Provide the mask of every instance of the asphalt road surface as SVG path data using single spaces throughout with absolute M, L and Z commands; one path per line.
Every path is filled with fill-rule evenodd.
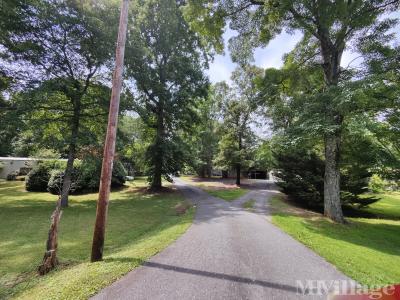
M 211 196 L 202 190 L 177 179 L 176 184 L 186 197 L 196 205 L 196 214 L 193 224 L 177 241 L 142 265 L 100 292 L 92 299 L 166 299 L 170 300 L 181 299 L 326 299 L 327 295 L 319 295 L 324 289 L 316 289 L 317 279 L 328 285 L 339 280 L 349 279 L 322 258 L 282 231 L 268 221 L 268 199 L 277 192 L 273 183 L 265 181 L 254 181 L 253 187 L 248 194 L 230 203 Z M 242 203 L 250 199 L 256 200 L 253 212 L 247 211 L 241 207 Z

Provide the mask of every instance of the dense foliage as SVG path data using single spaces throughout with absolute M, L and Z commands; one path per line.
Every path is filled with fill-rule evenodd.
M 134 109 L 149 129 L 148 132 L 151 142 L 146 151 L 147 170 L 150 180 L 152 189 L 160 189 L 162 185 L 162 177 L 171 180 L 170 175 L 175 173 L 182 168 L 186 157 L 184 150 L 185 146 L 180 134 L 191 126 L 196 116 L 195 110 L 196 102 L 206 96 L 207 88 L 207 81 L 203 73 L 203 69 L 206 65 L 205 54 L 198 38 L 195 33 L 191 31 L 180 10 L 181 1 L 168 0 L 164 1 L 146 0 L 138 0 L 132 7 L 132 14 L 136 16 L 130 24 L 126 53 L 126 61 L 127 75 L 132 87 L 132 92 L 134 96 Z
M 125 77 L 117 142 L 117 160 L 122 162 L 130 175 L 148 175 L 151 188 L 160 189 L 163 178 L 170 180 L 172 175 L 187 169 L 203 177 L 223 172 L 235 176 L 239 185 L 241 176 L 252 170 L 269 171 L 276 162 L 286 191 L 311 205 L 320 206 L 323 198 L 325 214 L 338 222 L 343 221 L 339 203 L 357 203 L 368 185 L 374 190 L 395 186 L 400 177 L 399 101 L 400 47 L 393 41 L 397 15 L 390 15 L 400 2 L 387 0 L 328 2 L 295 0 L 273 1 L 194 0 L 184 1 L 132 0 L 125 57 Z M 57 194 L 62 183 L 65 198 L 72 185 L 74 190 L 97 190 L 110 92 L 110 84 L 119 8 L 114 1 L 3 0 L 0 16 L 0 155 L 38 156 L 47 151 L 54 152 L 54 157 L 68 159 L 59 167 L 40 165 L 27 177 L 27 188 L 34 190 L 48 189 Z M 266 45 L 283 30 L 300 33 L 303 37 L 291 52 L 285 54 L 282 67 L 263 70 L 250 64 L 255 48 Z M 204 71 L 212 54 L 224 51 L 222 35 L 227 26 L 239 33 L 230 39 L 229 48 L 233 59 L 238 65 L 228 83 L 209 84 Z M 343 65 L 342 56 L 350 47 L 362 57 L 359 64 Z M 122 185 L 125 173 L 116 161 L 112 186 Z M 271 136 L 259 138 L 257 125 L 272 128 Z M 73 163 L 78 158 L 82 164 Z
M 218 84 L 216 87 L 221 114 L 222 123 L 221 126 L 221 138 L 218 145 L 218 152 L 215 159 L 216 165 L 226 172 L 232 169 L 236 169 L 236 184 L 240 185 L 241 174 L 244 168 L 249 168 L 253 159 L 256 142 L 256 137 L 251 127 L 254 122 L 255 113 L 257 108 L 256 101 L 257 90 L 255 83 L 256 78 L 262 74 L 262 70 L 254 66 L 246 65 L 238 68 L 233 72 L 232 77 L 233 85 L 229 86 L 225 83 Z
M 304 206 L 319 210 L 323 210 L 324 176 L 324 161 L 316 152 L 300 148 L 294 149 L 286 149 L 275 152 L 275 170 L 274 174 L 279 180 L 278 184 L 282 189 L 285 194 L 289 195 L 291 199 Z M 359 197 L 368 190 L 368 180 L 370 173 L 354 172 L 341 173 L 341 197 L 342 205 L 350 205 L 359 208 L 363 207 L 378 201 L 378 198 L 368 197 Z
M 53 194 L 57 195 L 61 194 L 66 162 L 67 161 L 51 160 L 44 161 L 40 161 L 28 174 L 26 178 L 26 191 L 32 191 L 43 192 L 48 191 Z M 101 172 L 101 158 L 90 156 L 85 157 L 82 161 L 75 161 L 71 179 L 72 177 L 70 193 L 95 192 L 99 189 L 100 176 Z M 113 169 L 111 186 L 115 189 L 124 185 L 125 181 L 126 172 L 120 161 L 115 161 Z
M 16 91 L 24 89 L 29 94 L 14 100 L 13 106 L 22 113 L 24 118 L 38 123 L 53 144 L 47 143 L 50 147 L 63 149 L 68 160 L 65 170 L 65 177 L 62 196 L 62 206 L 67 206 L 74 161 L 81 144 L 80 136 L 84 129 L 84 117 L 94 117 L 101 115 L 101 105 L 97 106 L 97 99 L 102 102 L 103 97 L 86 97 L 91 93 L 99 93 L 93 85 L 99 84 L 102 80 L 106 80 L 110 72 L 104 72 L 112 57 L 113 41 L 112 37 L 116 32 L 116 26 L 109 26 L 109 22 L 117 23 L 117 7 L 107 1 L 63 1 L 51 0 L 47 1 L 25 0 L 10 1 L 6 0 L 2 2 L 0 29 L 0 43 L 8 77 L 12 76 L 16 81 Z M 29 123 L 25 125 L 28 131 L 23 135 L 34 136 Z M 56 139 L 52 138 L 51 130 L 56 133 Z M 29 109 L 26 108 L 28 100 Z
M 233 60 L 242 64 L 252 59 L 253 51 L 258 47 L 267 45 L 275 36 L 285 30 L 289 32 L 300 31 L 303 38 L 297 45 L 281 71 L 266 73 L 267 81 L 275 79 L 285 72 L 284 77 L 293 79 L 285 82 L 275 80 L 275 102 L 286 117 L 292 115 L 291 120 L 287 120 L 280 114 L 274 118 L 279 124 L 287 126 L 304 133 L 319 135 L 324 147 L 324 214 L 336 222 L 344 222 L 340 201 L 340 159 L 342 152 L 342 134 L 346 127 L 346 118 L 356 113 L 368 114 L 371 107 L 368 102 L 378 94 L 365 96 L 372 83 L 366 83 L 364 75 L 342 66 L 342 55 L 353 45 L 359 43 L 365 45 L 359 53 L 373 53 L 371 60 L 376 62 L 381 57 L 389 58 L 393 54 L 388 43 L 387 35 L 388 30 L 395 25 L 396 21 L 387 18 L 387 14 L 398 9 L 399 1 L 385 0 L 357 1 L 315 1 L 293 0 L 274 1 L 222 0 L 215 1 L 205 0 L 189 0 L 185 8 L 185 15 L 190 22 L 193 28 L 205 36 L 205 40 L 218 51 L 222 51 L 222 34 L 227 23 L 231 29 L 236 30 L 239 34 L 230 38 L 230 47 Z M 270 89 L 265 87 L 266 101 L 271 96 Z M 291 102 L 297 103 L 293 113 Z M 398 89 L 391 84 L 389 90 Z M 392 71 L 389 78 L 396 78 Z M 296 116 L 304 117 L 301 122 Z M 377 64 L 370 64 L 376 70 Z M 286 123 L 292 121 L 298 124 Z
M 47 186 L 50 179 L 52 170 L 56 169 L 65 168 L 65 162 L 53 160 L 46 160 L 44 161 L 39 161 L 32 169 L 27 175 L 25 181 L 25 187 L 27 191 L 33 191 L 40 192 L 47 191 Z

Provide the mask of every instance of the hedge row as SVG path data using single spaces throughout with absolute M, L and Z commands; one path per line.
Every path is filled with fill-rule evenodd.
M 41 161 L 29 172 L 26 178 L 25 185 L 27 191 L 43 192 L 48 191 L 53 194 L 59 194 L 62 186 L 66 162 L 62 161 L 53 160 L 51 161 Z M 76 161 L 72 175 L 71 193 L 94 192 L 98 190 L 101 171 L 101 159 L 94 157 L 88 157 L 81 161 Z M 113 169 L 111 186 L 114 188 L 123 186 L 125 182 L 126 171 L 119 161 L 115 161 Z

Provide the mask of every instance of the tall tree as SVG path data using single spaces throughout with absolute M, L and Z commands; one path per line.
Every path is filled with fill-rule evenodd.
M 63 1 L 49 0 L 45 1 L 25 0 L 4 0 L 2 6 L 8 9 L 1 9 L 0 38 L 0 43 L 5 50 L 5 54 L 11 62 L 7 72 L 19 80 L 20 88 L 36 87 L 41 81 L 50 80 L 57 81 L 59 91 L 63 93 L 71 106 L 71 117 L 65 137 L 65 142 L 68 146 L 68 160 L 64 176 L 61 200 L 61 206 L 67 206 L 74 160 L 77 152 L 82 113 L 82 100 L 87 93 L 92 83 L 98 80 L 101 69 L 111 58 L 112 43 L 109 38 L 110 31 L 116 30 L 108 26 L 109 20 L 115 17 L 115 10 L 113 6 L 103 2 L 81 1 L 75 0 Z M 18 69 L 18 64 L 24 67 Z
M 168 0 L 164 1 L 148 0 L 138 0 L 133 7 L 135 17 L 129 29 L 127 55 L 127 74 L 134 88 L 135 104 L 135 109 L 147 126 L 153 129 L 153 141 L 146 153 L 150 164 L 149 172 L 151 181 L 151 189 L 156 190 L 162 188 L 162 176 L 169 180 L 169 176 L 179 170 L 183 162 L 182 141 L 178 133 L 191 125 L 195 113 L 193 109 L 196 101 L 206 94 L 207 88 L 207 81 L 202 71 L 206 64 L 204 53 L 197 36 L 189 27 L 182 15 L 180 7 L 184 1 Z
M 261 76 L 262 70 L 253 66 L 245 66 L 239 67 L 233 72 L 232 76 L 233 86 L 230 87 L 225 84 L 219 85 L 218 90 L 220 94 L 222 113 L 222 125 L 223 135 L 219 143 L 219 152 L 216 160 L 217 164 L 225 169 L 234 167 L 236 171 L 236 184 L 240 185 L 241 174 L 243 166 L 248 165 L 249 158 L 249 154 L 253 149 L 255 138 L 254 134 L 250 128 L 250 124 L 254 123 L 257 97 L 257 90 L 255 82 L 256 78 Z
M 325 94 L 326 98 L 325 113 L 327 126 L 324 134 L 325 156 L 324 201 L 324 211 L 325 215 L 337 222 L 345 222 L 340 204 L 340 178 L 339 165 L 343 117 L 340 111 L 333 105 L 332 92 L 338 89 L 340 82 L 344 75 L 340 66 L 343 53 L 350 43 L 365 29 L 377 26 L 381 23 L 379 16 L 387 12 L 398 8 L 399 0 L 344 1 L 306 0 L 286 0 L 282 1 L 256 0 L 225 0 L 213 1 L 205 0 L 201 1 L 191 0 L 185 10 L 186 16 L 191 20 L 193 27 L 206 35 L 214 37 L 212 40 L 220 50 L 222 31 L 228 19 L 232 30 L 238 30 L 239 34 L 230 41 L 233 59 L 240 62 L 246 61 L 251 55 L 253 48 L 266 45 L 270 40 L 284 29 L 289 31 L 300 30 L 304 35 L 303 44 L 315 45 L 314 51 L 310 51 L 311 57 L 320 57 L 319 65 L 324 75 Z
M 375 30 L 363 35 L 359 42 L 358 47 L 364 58 L 363 68 L 361 73 L 366 76 L 369 88 L 368 91 L 368 96 L 376 100 L 373 107 L 375 113 L 373 117 L 365 120 L 364 130 L 368 130 L 370 137 L 372 137 L 378 147 L 383 150 L 384 157 L 381 156 L 380 165 L 376 170 L 381 175 L 389 179 L 396 180 L 400 179 L 400 139 L 398 138 L 400 133 L 400 46 L 393 43 L 399 35 L 391 29 L 388 33 L 387 29 L 393 28 L 393 21 L 383 24 Z
M 18 135 L 20 128 L 20 120 L 18 115 L 9 100 L 6 99 L 5 94 L 10 87 L 12 79 L 6 76 L 4 72 L 3 73 L 0 68 L 0 118 L 3 122 L 0 122 L 0 156 L 9 156 L 12 152 L 12 141 L 15 136 Z
M 214 87 L 210 86 L 207 97 L 197 105 L 197 122 L 195 122 L 190 131 L 184 133 L 183 137 L 186 143 L 190 146 L 189 150 L 191 154 L 189 158 L 188 165 L 196 172 L 199 177 L 212 177 L 213 161 L 215 156 L 219 138 L 218 129 L 218 104 L 216 98 L 216 92 Z

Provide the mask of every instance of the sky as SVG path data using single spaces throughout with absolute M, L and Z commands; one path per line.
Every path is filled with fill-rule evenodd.
M 259 48 L 254 51 L 254 65 L 265 69 L 270 67 L 279 68 L 283 65 L 283 58 L 284 54 L 290 52 L 301 39 L 303 34 L 299 31 L 296 31 L 292 34 L 290 34 L 283 32 L 277 36 L 264 48 Z M 206 70 L 211 82 L 214 83 L 224 81 L 230 82 L 230 77 L 232 72 L 235 68 L 236 64 L 232 62 L 228 48 L 228 39 L 238 34 L 227 27 L 223 36 L 225 44 L 225 55 L 216 55 L 208 70 Z M 346 67 L 350 66 L 354 67 L 361 63 L 362 61 L 358 53 L 355 53 L 350 50 L 346 50 L 343 54 L 341 64 L 342 67 Z M 266 138 L 271 135 L 271 131 L 266 120 L 261 119 L 258 117 L 257 121 L 264 126 L 258 127 L 254 125 L 252 127 L 255 133 L 262 138 Z M 400 43 L 400 24 L 393 29 L 396 35 L 396 39 L 395 43 Z M 396 12 L 389 15 L 391 17 L 395 17 L 400 18 L 400 12 Z
M 254 64 L 259 67 L 264 68 L 268 68 L 272 67 L 277 68 L 281 67 L 283 63 L 282 59 L 284 54 L 290 52 L 300 40 L 302 36 L 301 31 L 295 31 L 292 35 L 284 32 L 277 36 L 263 49 L 259 48 L 254 51 Z M 215 83 L 221 81 L 230 81 L 231 72 L 235 69 L 236 65 L 231 60 L 229 51 L 227 46 L 229 38 L 237 34 L 228 28 L 223 35 L 225 43 L 225 55 L 216 55 L 213 62 L 210 64 L 210 68 L 206 71 L 212 83 Z M 348 50 L 343 53 L 341 65 L 346 68 L 349 64 L 353 67 L 361 62 L 358 54 Z M 400 24 L 394 30 L 396 33 L 398 40 L 400 39 Z M 400 17 L 400 12 L 396 12 L 389 15 L 392 17 Z

